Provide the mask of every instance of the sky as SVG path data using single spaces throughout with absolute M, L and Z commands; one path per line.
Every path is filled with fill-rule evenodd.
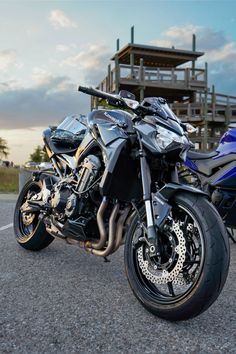
M 120 38 L 120 48 L 130 42 L 130 29 L 133 25 L 135 29 L 134 43 L 185 49 L 191 49 L 192 34 L 195 33 L 197 38 L 197 50 L 206 52 L 195 67 L 204 68 L 204 62 L 209 62 L 209 85 L 215 84 L 216 92 L 236 96 L 236 1 L 193 1 L 123 0 L 78 0 L 74 1 L 0 0 L 0 137 L 5 138 L 10 148 L 10 154 L 8 158 L 18 164 L 26 162 L 37 144 L 43 145 L 42 132 L 48 125 L 55 125 L 66 115 L 77 113 L 86 114 L 89 110 L 89 97 L 77 92 L 78 84 L 95 86 L 105 77 L 110 57 L 114 54 L 116 47 L 116 39 Z

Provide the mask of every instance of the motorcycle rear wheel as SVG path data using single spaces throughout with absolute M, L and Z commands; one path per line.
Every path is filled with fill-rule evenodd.
M 134 218 L 127 233 L 124 256 L 126 273 L 129 283 L 134 294 L 144 307 L 153 314 L 165 319 L 173 321 L 185 320 L 195 317 L 207 309 L 218 297 L 223 287 L 227 277 L 230 257 L 229 248 L 229 243 L 225 227 L 217 211 L 207 200 L 204 196 L 187 193 L 182 193 L 175 196 L 172 201 L 172 217 L 178 227 L 176 232 L 170 231 L 160 234 L 162 257 L 156 260 L 148 256 L 148 247 L 140 230 L 140 225 L 145 222 L 145 211 L 144 207 Z M 157 274 L 170 277 L 175 270 L 179 276 L 171 279 L 158 277 Z M 182 256 L 182 265 L 179 260 Z
M 27 213 L 23 214 L 21 210 L 22 205 L 35 194 L 39 193 L 41 191 L 42 185 L 41 181 L 37 181 L 29 180 L 22 189 L 18 197 L 15 208 L 14 217 L 14 229 L 15 237 L 19 245 L 26 249 L 34 251 L 38 251 L 48 246 L 54 239 L 51 235 L 47 233 L 45 226 L 42 220 L 39 219 L 39 212 L 31 213 Z

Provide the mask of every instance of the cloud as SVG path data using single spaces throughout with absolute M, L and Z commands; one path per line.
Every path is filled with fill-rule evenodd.
M 231 64 L 230 63 L 234 64 L 236 60 L 236 49 L 235 42 L 230 42 L 217 49 L 210 50 L 206 52 L 206 54 L 205 59 L 209 61 L 210 62 L 220 62 L 225 61 L 223 62 Z
M 78 26 L 78 24 L 67 17 L 64 12 L 58 9 L 51 11 L 50 15 L 48 19 L 51 24 L 55 29 L 64 28 L 77 28 Z
M 68 66 L 75 67 L 81 66 L 86 69 L 92 69 L 99 66 L 103 63 L 104 59 L 107 61 L 109 58 L 110 52 L 106 46 L 104 45 L 91 45 L 83 51 L 74 56 L 68 57 L 67 59 L 63 60 L 61 64 L 64 66 Z
M 173 26 L 169 28 L 165 33 L 164 31 L 164 36 L 170 39 L 175 43 L 176 41 L 181 43 L 182 46 L 185 46 L 191 44 L 192 38 L 192 34 L 198 32 L 198 31 L 200 27 L 189 24 L 183 27 Z
M 209 85 L 216 84 L 216 91 L 226 94 L 236 95 L 235 79 L 236 73 L 236 42 L 227 37 L 223 31 L 216 31 L 209 27 L 197 26 L 190 24 L 183 26 L 172 26 L 162 33 L 160 38 L 152 41 L 152 44 L 159 46 L 164 46 L 192 50 L 192 36 L 194 32 L 196 35 L 196 44 L 197 50 L 206 52 L 204 56 L 198 59 L 197 67 L 202 67 L 204 62 L 209 62 Z
M 1 129 L 14 129 L 27 127 L 47 126 L 51 124 L 56 124 L 65 116 L 69 114 L 80 113 L 88 113 L 89 107 L 89 97 L 85 95 L 82 95 L 77 92 L 77 86 L 70 81 L 70 79 L 64 76 L 60 77 L 55 77 L 51 76 L 48 80 L 43 81 L 29 88 L 7 89 L 6 88 L 0 92 L 0 123 Z
M 56 124 L 65 116 L 69 114 L 79 113 L 88 114 L 90 106 L 90 97 L 77 92 L 77 85 L 69 77 L 64 75 L 56 76 L 49 71 L 45 65 L 41 67 L 34 67 L 32 71 L 31 82 L 31 86 L 25 86 L 29 84 L 13 80 L 4 81 L 0 82 L 0 123 L 1 129 L 10 129 L 25 128 L 41 126 L 47 126 L 50 124 Z M 60 63 L 60 71 L 62 71 L 62 66 L 64 66 L 67 72 L 76 68 L 84 85 L 92 85 L 96 86 L 105 76 L 107 72 L 106 64 L 111 56 L 111 51 L 104 45 L 90 45 L 77 54 L 69 56 Z
M 77 47 L 76 44 L 72 43 L 68 45 L 60 44 L 56 45 L 56 51 L 61 52 L 67 52 L 71 50 L 71 49 L 75 49 Z
M 0 71 L 1 69 L 4 73 L 5 72 L 13 65 L 15 66 L 17 62 L 17 60 L 16 51 L 12 50 L 4 50 L 0 51 Z
M 97 85 L 105 76 L 107 71 L 106 65 L 109 61 L 110 56 L 111 57 L 112 53 L 107 46 L 103 45 L 90 45 L 82 51 L 75 55 L 67 58 L 63 60 L 59 65 L 62 66 L 75 67 L 83 71 L 85 80 L 87 84 Z
M 161 38 L 152 41 L 152 44 L 159 46 L 166 46 L 170 47 L 174 46 L 175 48 L 188 49 L 192 50 L 192 35 L 196 34 L 197 51 L 198 50 L 202 51 L 207 50 L 207 51 L 217 49 L 227 44 L 228 40 L 226 36 L 223 31 L 215 31 L 210 28 L 206 27 L 193 25 L 192 24 L 188 24 L 184 26 L 173 26 L 169 28 L 161 34 Z

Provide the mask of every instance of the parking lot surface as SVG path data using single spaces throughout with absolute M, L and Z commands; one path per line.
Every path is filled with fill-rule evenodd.
M 40 252 L 28 252 L 16 244 L 11 226 L 14 207 L 14 197 L 0 200 L 0 228 L 9 225 L 5 230 L 0 231 L 0 353 L 157 353 L 236 353 L 236 245 L 231 242 L 231 265 L 227 282 L 220 296 L 210 309 L 198 317 L 189 321 L 172 323 L 155 317 L 146 311 L 138 302 L 130 289 L 124 273 L 123 256 L 123 248 L 110 258 L 111 262 L 107 264 L 100 258 L 88 254 L 76 246 L 70 246 L 62 241 L 56 240 L 46 249 Z

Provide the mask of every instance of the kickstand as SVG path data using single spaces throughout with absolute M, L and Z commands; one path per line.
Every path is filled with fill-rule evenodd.
M 104 260 L 104 262 L 110 262 L 110 261 L 105 255 Z
M 228 228 L 228 232 L 229 238 L 234 242 L 232 243 L 236 243 L 236 239 L 234 235 L 233 229 L 230 229 L 230 232 Z

